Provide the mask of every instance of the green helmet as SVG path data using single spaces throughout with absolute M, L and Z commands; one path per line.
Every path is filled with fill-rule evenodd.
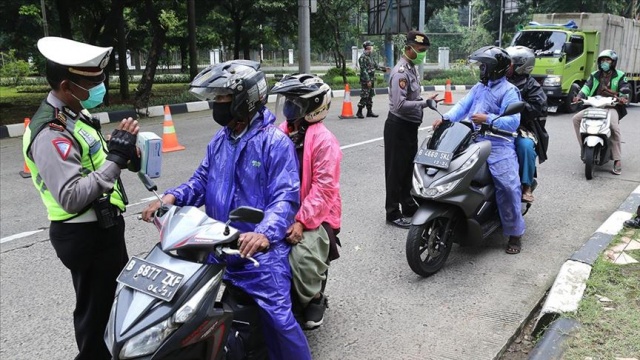
M 597 59 L 597 64 L 599 69 L 600 68 L 600 64 L 602 60 L 602 58 L 610 58 L 612 61 L 611 70 L 615 69 L 617 64 L 618 56 L 616 52 L 610 49 L 607 49 L 602 51 L 599 55 Z

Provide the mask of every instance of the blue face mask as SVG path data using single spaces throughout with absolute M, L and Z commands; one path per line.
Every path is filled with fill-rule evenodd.
M 89 97 L 85 100 L 79 100 L 76 96 L 72 94 L 80 103 L 82 107 L 88 110 L 96 107 L 102 103 L 106 92 L 106 88 L 104 83 L 100 83 L 100 84 L 90 89 L 86 89 L 82 87 L 74 82 L 75 85 L 81 88 L 89 93 Z
M 601 70 L 605 71 L 606 72 L 610 70 L 610 64 L 608 62 L 604 61 L 602 62 L 601 62 L 600 66 Z

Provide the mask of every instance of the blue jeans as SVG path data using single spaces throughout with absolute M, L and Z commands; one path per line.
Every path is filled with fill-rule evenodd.
M 531 186 L 532 184 L 536 169 L 536 161 L 537 155 L 535 151 L 535 144 L 532 139 L 518 136 L 515 141 L 516 151 L 519 164 L 519 173 L 521 184 Z

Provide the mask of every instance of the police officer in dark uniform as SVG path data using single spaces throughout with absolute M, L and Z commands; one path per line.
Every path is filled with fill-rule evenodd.
M 364 51 L 359 58 L 360 78 L 361 89 L 360 100 L 358 104 L 358 110 L 356 116 L 359 118 L 364 118 L 362 111 L 365 106 L 367 109 L 367 117 L 378 117 L 378 115 L 372 112 L 372 99 L 375 94 L 374 85 L 375 87 L 375 70 L 388 71 L 388 68 L 380 66 L 375 62 L 371 56 L 373 49 L 373 43 L 370 41 L 364 41 L 363 46 Z
M 416 31 L 410 31 L 407 36 L 402 56 L 390 73 L 389 82 L 390 91 L 389 96 L 390 103 L 388 116 L 385 124 L 384 133 L 385 171 L 386 199 L 385 204 L 387 222 L 402 228 L 410 228 L 410 221 L 406 218 L 414 215 L 418 208 L 410 193 L 412 181 L 413 160 L 418 148 L 418 129 L 423 119 L 423 110 L 426 106 L 426 101 L 421 98 L 421 88 L 417 65 L 423 62 L 430 44 L 426 35 Z M 430 97 L 435 100 L 437 94 Z
M 38 49 L 46 59 L 46 77 L 52 89 L 33 117 L 23 136 L 23 154 L 34 184 L 47 210 L 50 221 L 50 241 L 62 263 L 70 270 L 76 295 L 76 306 L 73 314 L 76 340 L 79 352 L 75 359 L 97 360 L 112 359 L 103 339 L 116 287 L 116 278 L 128 259 L 124 236 L 124 221 L 121 213 L 125 211 L 127 199 L 120 177 L 120 170 L 130 165 L 130 170 L 139 171 L 139 161 L 135 146 L 139 125 L 131 118 L 123 120 L 113 132 L 108 143 L 101 134 L 99 121 L 91 117 L 88 110 L 101 104 L 105 93 L 103 69 L 107 64 L 112 47 L 104 48 L 56 37 L 46 37 L 38 40 Z

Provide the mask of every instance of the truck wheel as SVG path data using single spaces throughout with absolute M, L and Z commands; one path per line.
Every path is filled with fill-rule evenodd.
M 573 98 L 577 96 L 581 89 L 581 88 L 577 83 L 573 83 L 571 87 L 567 96 L 564 101 L 563 108 L 564 112 L 569 113 L 574 113 L 581 109 L 581 104 L 572 104 Z

